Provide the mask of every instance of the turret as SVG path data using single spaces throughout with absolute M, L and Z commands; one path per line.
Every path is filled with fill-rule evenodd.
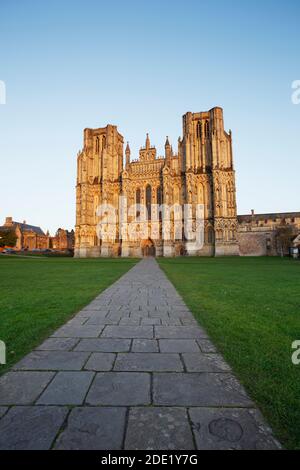
M 129 142 L 127 142 L 127 145 L 125 150 L 126 160 L 126 167 L 128 167 L 130 163 L 130 158 L 131 152 L 129 144 Z
M 168 136 L 166 137 L 165 148 L 165 158 L 168 159 L 171 157 L 171 146 L 169 142 Z
M 146 137 L 145 147 L 148 151 L 150 148 L 150 140 L 149 135 L 147 132 Z

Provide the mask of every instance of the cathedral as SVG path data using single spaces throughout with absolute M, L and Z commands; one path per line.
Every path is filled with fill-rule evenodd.
M 233 164 L 231 131 L 226 132 L 224 128 L 223 111 L 220 107 L 215 107 L 208 111 L 195 113 L 187 112 L 183 117 L 182 138 L 178 138 L 178 150 L 174 152 L 167 136 L 164 156 L 158 155 L 147 134 L 145 146 L 141 148 L 137 159 L 132 159 L 129 144 L 126 145 L 124 162 L 124 139 L 115 125 L 94 129 L 88 128 L 84 130 L 84 145 L 77 158 L 75 257 L 127 256 L 138 257 L 150 255 L 171 257 L 185 255 L 202 256 L 239 255 L 238 246 L 235 175 Z M 196 218 L 194 206 L 202 207 L 202 221 L 203 240 L 200 247 L 190 242 L 183 230 L 175 230 L 176 208 L 187 206 L 192 207 L 189 216 L 193 228 L 195 228 Z M 98 206 L 113 207 L 117 213 L 122 212 L 120 200 L 126 198 L 126 207 L 133 207 L 125 221 L 117 219 L 115 223 L 116 230 L 105 237 L 99 235 L 99 224 L 103 218 L 103 212 L 99 213 Z M 171 207 L 169 225 L 169 231 L 164 232 L 164 221 L 160 209 L 156 211 L 150 208 L 164 206 Z M 134 227 L 135 237 L 122 237 L 124 226 Z M 142 218 L 140 207 L 146 207 L 146 218 Z M 146 224 L 148 230 L 141 230 L 141 226 Z

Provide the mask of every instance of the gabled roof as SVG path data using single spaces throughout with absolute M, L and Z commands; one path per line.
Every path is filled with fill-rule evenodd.
M 40 227 L 31 225 L 18 222 L 13 221 L 13 223 L 15 226 L 18 225 L 20 227 L 21 231 L 32 231 L 39 235 L 46 235 Z
M 37 234 L 38 235 L 46 235 L 40 227 L 27 224 L 18 222 L 16 221 L 12 221 L 12 225 L 6 225 L 0 226 L 0 230 L 4 231 L 8 231 L 14 229 L 18 226 L 22 232 L 27 231 L 31 231 Z

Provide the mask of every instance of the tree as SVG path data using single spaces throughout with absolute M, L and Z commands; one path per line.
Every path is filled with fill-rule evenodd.
M 14 231 L 12 230 L 7 230 L 3 231 L 4 230 L 0 231 L 0 247 L 6 247 L 4 246 L 13 247 L 16 245 L 17 237 Z
M 286 225 L 282 224 L 282 225 L 278 226 L 276 230 L 275 236 L 277 249 L 278 253 L 282 256 L 289 252 L 290 247 L 292 246 L 292 242 L 295 237 L 297 233 L 297 232 L 294 226 L 290 225 Z

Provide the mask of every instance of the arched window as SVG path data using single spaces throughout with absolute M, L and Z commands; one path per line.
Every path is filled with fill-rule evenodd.
M 102 147 L 103 149 L 106 148 L 106 138 L 107 137 L 103 136 L 102 141 Z
M 96 137 L 96 153 L 99 153 L 99 137 Z
M 197 138 L 200 139 L 202 138 L 202 125 L 201 121 L 198 121 L 197 126 Z
M 146 188 L 146 205 L 148 216 L 148 221 L 151 217 L 151 212 L 152 194 L 151 187 L 149 184 Z
M 159 207 L 160 206 L 161 206 L 163 202 L 162 192 L 162 188 L 159 186 L 157 189 L 157 201 L 156 201 Z M 161 222 L 162 218 L 162 213 L 159 209 L 158 207 L 159 213 L 159 219 Z
M 208 235 L 207 240 L 209 244 L 212 244 L 214 241 L 214 232 L 212 227 L 209 227 L 208 230 Z
M 208 119 L 205 123 L 205 135 L 207 139 L 209 136 L 209 122 Z
M 136 205 L 140 205 L 141 201 L 141 190 L 138 188 L 136 191 L 135 201 Z M 138 219 L 140 215 L 140 211 L 138 207 L 136 211 L 136 219 Z

